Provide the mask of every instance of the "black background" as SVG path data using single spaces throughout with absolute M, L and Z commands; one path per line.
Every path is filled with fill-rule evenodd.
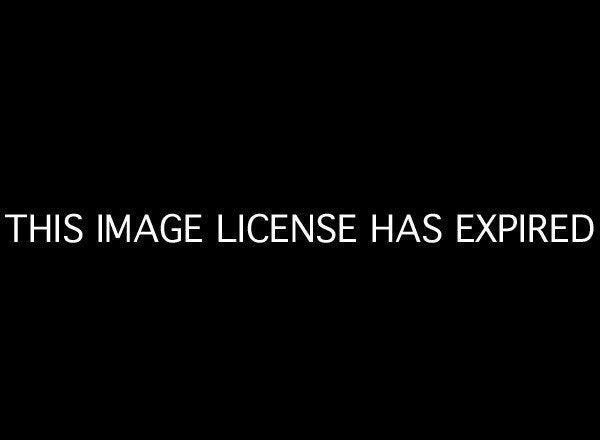
M 22 416 L 37 408 L 53 426 L 82 420 L 88 426 L 108 427 L 114 421 L 133 420 L 135 426 L 174 430 L 187 421 L 203 426 L 207 419 L 226 429 L 273 428 L 281 422 L 288 433 L 328 420 L 331 430 L 401 428 L 407 419 L 427 430 L 473 428 L 481 421 L 488 430 L 511 429 L 515 422 L 532 421 L 531 427 L 573 428 L 573 413 L 582 421 L 588 412 L 585 398 L 593 392 L 593 342 L 597 335 L 594 275 L 597 241 L 586 245 L 518 246 L 461 246 L 455 243 L 453 219 L 457 213 L 585 213 L 597 219 L 593 154 L 597 94 L 591 30 L 580 17 L 549 20 L 539 15 L 451 11 L 310 14 L 237 10 L 218 15 L 211 11 L 153 15 L 120 13 L 100 20 L 99 12 L 63 22 L 29 12 L 7 34 L 3 63 L 3 109 L 2 212 L 42 213 L 151 212 L 201 213 L 209 218 L 219 212 L 355 212 L 361 214 L 361 244 L 318 247 L 271 246 L 259 248 L 178 247 L 14 246 L 3 240 L 3 324 L 11 413 Z M 365 221 L 373 213 L 440 213 L 447 222 L 444 241 L 438 246 L 371 247 Z

